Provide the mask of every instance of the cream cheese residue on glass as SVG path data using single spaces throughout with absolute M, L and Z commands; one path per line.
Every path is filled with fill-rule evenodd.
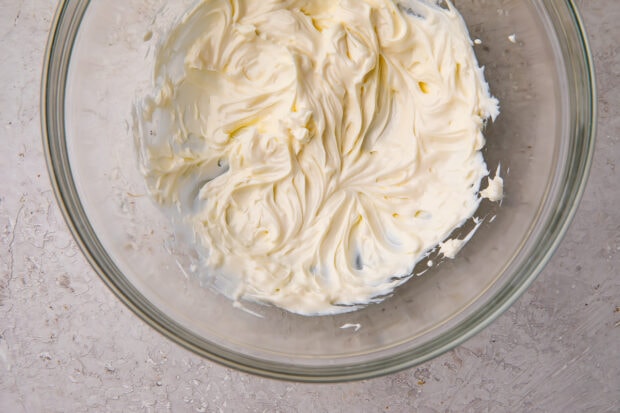
M 485 121 L 498 115 L 498 101 L 492 97 L 476 59 L 464 20 L 448 0 L 439 5 L 428 0 L 400 2 L 389 0 L 203 0 L 177 23 L 157 50 L 154 74 L 155 91 L 136 105 L 136 134 L 141 168 L 155 202 L 175 212 L 176 220 L 192 231 L 206 271 L 218 287 L 233 298 L 272 304 L 296 313 L 311 315 L 345 312 L 379 301 L 412 275 L 413 266 L 474 214 L 481 200 L 480 182 L 488 173 L 481 151 L 485 142 L 482 132 Z

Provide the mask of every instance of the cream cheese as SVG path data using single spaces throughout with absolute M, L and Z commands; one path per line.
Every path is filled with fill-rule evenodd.
M 205 264 L 206 272 L 226 294 L 237 300 L 243 299 L 273 304 L 293 312 L 310 315 L 346 312 L 383 298 L 411 275 L 414 265 L 475 213 L 480 201 L 478 193 L 481 180 L 488 172 L 482 156 L 484 122 L 498 116 L 498 103 L 489 90 L 475 56 L 465 23 L 449 0 L 444 7 L 427 0 L 399 2 L 388 0 L 203 0 L 180 20 L 157 51 L 153 94 L 136 104 L 136 132 L 140 165 L 153 198 L 161 205 L 172 209 L 183 227 L 191 228 Z

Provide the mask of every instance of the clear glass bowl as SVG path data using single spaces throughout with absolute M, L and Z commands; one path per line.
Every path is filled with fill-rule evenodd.
M 337 381 L 372 377 L 416 365 L 449 350 L 485 327 L 515 301 L 541 270 L 557 246 L 572 217 L 583 190 L 591 160 L 595 131 L 595 102 L 592 64 L 583 28 L 572 0 L 460 0 L 457 5 L 468 23 L 471 36 L 483 40 L 475 49 L 493 93 L 501 101 L 501 116 L 486 129 L 487 145 L 484 152 L 490 168 L 502 162 L 506 196 L 500 208 L 484 202 L 478 215 L 488 218 L 455 260 L 447 261 L 398 288 L 392 298 L 349 314 L 307 318 L 264 306 L 252 307 L 262 318 L 234 307 L 230 300 L 203 287 L 183 270 L 186 254 L 175 249 L 169 222 L 145 193 L 144 181 L 138 170 L 133 144 L 131 110 L 135 98 L 149 91 L 154 47 L 166 29 L 190 7 L 194 0 L 167 1 L 75 0 L 61 2 L 51 32 L 43 75 L 42 98 L 42 127 L 49 169 L 59 203 L 79 246 L 104 281 L 129 308 L 158 331 L 192 351 L 226 365 L 270 377 L 308 381 Z M 340 328 L 347 324 L 359 324 L 361 328 Z M 516 43 L 508 37 L 515 33 Z

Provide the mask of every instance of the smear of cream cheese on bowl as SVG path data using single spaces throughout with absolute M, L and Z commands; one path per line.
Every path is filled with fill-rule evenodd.
M 173 215 L 180 226 L 191 231 L 203 261 L 203 276 L 219 280 L 215 284 L 233 299 L 272 304 L 297 314 L 314 315 L 347 312 L 384 298 L 412 275 L 414 265 L 440 244 L 446 256 L 458 252 L 446 238 L 475 214 L 482 197 L 499 200 L 497 175 L 483 192 L 479 192 L 481 179 L 489 174 L 481 152 L 485 142 L 482 132 L 486 121 L 498 116 L 498 101 L 492 97 L 476 59 L 464 20 L 450 2 L 374 0 L 202 0 L 177 23 L 157 50 L 152 95 L 139 99 L 135 112 L 139 163 L 153 199 Z

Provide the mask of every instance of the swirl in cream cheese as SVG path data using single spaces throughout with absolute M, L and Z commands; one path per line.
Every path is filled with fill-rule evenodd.
M 426 0 L 399 3 L 391 0 L 203 0 L 182 19 L 159 48 L 156 57 L 155 92 L 137 106 L 137 136 L 141 167 L 155 201 L 176 210 L 186 226 L 192 229 L 211 276 L 227 280 L 234 298 L 270 303 L 299 314 L 341 313 L 381 299 L 410 276 L 414 265 L 475 213 L 480 201 L 478 193 L 481 179 L 488 174 L 482 155 L 484 121 L 498 114 L 498 101 L 491 97 L 463 20 L 450 1 L 443 7 Z

